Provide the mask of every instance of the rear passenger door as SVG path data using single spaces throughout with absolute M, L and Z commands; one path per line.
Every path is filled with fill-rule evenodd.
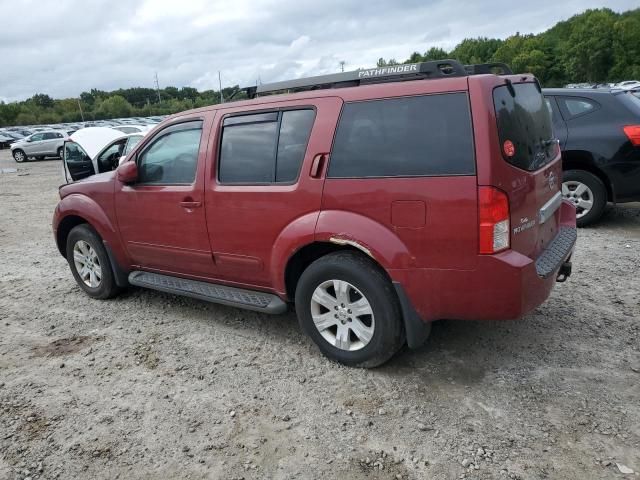
M 206 188 L 206 217 L 217 275 L 222 280 L 266 288 L 270 287 L 271 254 L 274 243 L 286 227 L 295 221 L 305 218 L 311 236 L 320 211 L 326 154 L 330 151 L 333 134 L 342 103 L 339 98 L 320 98 L 293 102 L 279 102 L 257 105 L 251 109 L 229 108 L 216 117 L 215 140 L 209 144 L 216 158 L 207 177 L 211 179 Z

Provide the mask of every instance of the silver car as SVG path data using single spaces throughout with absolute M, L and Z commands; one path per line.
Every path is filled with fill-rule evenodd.
M 11 144 L 11 152 L 15 161 L 20 163 L 27 160 L 30 157 L 34 157 L 41 160 L 47 156 L 56 156 L 62 158 L 64 150 L 64 141 L 69 138 L 66 133 L 52 130 L 35 133 L 23 139 Z

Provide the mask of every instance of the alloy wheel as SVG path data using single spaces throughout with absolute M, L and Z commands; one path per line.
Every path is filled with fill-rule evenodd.
M 562 193 L 564 197 L 575 205 L 576 209 L 576 217 L 580 218 L 589 213 L 593 206 L 594 202 L 594 195 L 591 189 L 586 185 L 578 181 L 565 181 L 562 185 Z
M 311 300 L 311 313 L 315 327 L 326 341 L 338 349 L 349 351 L 355 351 L 364 348 L 371 340 L 374 334 L 375 324 L 373 312 L 370 302 L 358 289 L 347 281 L 334 279 L 323 282 L 314 290 Z
M 82 281 L 88 286 L 92 288 L 96 288 L 100 286 L 102 275 L 101 265 L 96 251 L 90 244 L 83 240 L 79 240 L 74 246 L 73 251 L 75 268 Z

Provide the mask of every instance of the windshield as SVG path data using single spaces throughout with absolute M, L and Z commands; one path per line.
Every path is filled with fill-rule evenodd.
M 536 84 L 532 83 L 521 83 L 501 86 L 494 89 L 493 97 L 501 148 L 505 160 L 516 167 L 529 171 L 537 170 L 554 159 L 556 154 L 556 141 L 552 133 L 551 112 Z

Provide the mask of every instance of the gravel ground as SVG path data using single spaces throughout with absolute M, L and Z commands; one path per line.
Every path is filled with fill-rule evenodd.
M 50 224 L 61 176 L 59 159 L 15 165 L 6 150 L 0 153 L 0 168 L 19 168 L 0 177 L 0 478 L 218 478 L 445 479 L 462 478 L 575 479 L 638 478 L 640 469 L 640 204 L 611 208 L 599 226 L 580 231 L 573 278 L 556 286 L 548 302 L 519 322 L 437 322 L 428 343 L 418 351 L 403 351 L 382 368 L 367 371 L 345 368 L 326 360 L 299 330 L 293 313 L 273 317 L 135 288 L 111 301 L 95 301 L 83 294 L 53 243 Z

